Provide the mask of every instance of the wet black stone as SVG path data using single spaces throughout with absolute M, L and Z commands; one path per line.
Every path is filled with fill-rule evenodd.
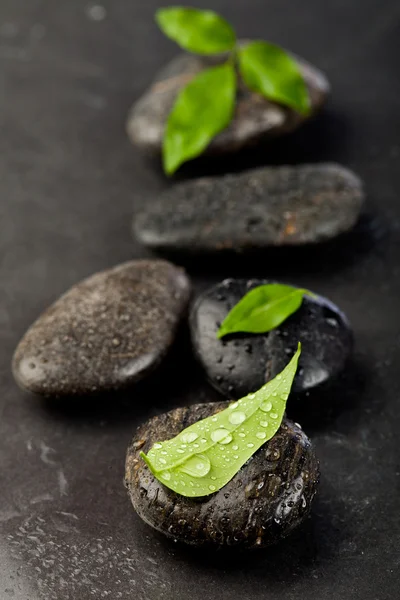
M 198 546 L 250 548 L 261 548 L 272 544 L 286 536 L 306 518 L 316 492 L 319 476 L 319 465 L 310 441 L 298 425 L 285 419 L 276 435 L 259 449 L 226 486 L 210 496 L 195 499 L 181 496 L 163 485 L 152 474 L 138 454 L 142 450 L 147 453 L 155 442 L 171 438 L 193 423 L 225 408 L 229 403 L 217 403 L 199 404 L 189 407 L 179 408 L 151 419 L 141 427 L 133 439 L 127 453 L 125 482 L 134 508 L 138 514 L 146 523 L 174 540 Z
M 190 284 L 183 270 L 166 261 L 158 260 L 138 260 L 128 262 L 103 272 L 97 273 L 74 286 L 45 311 L 30 328 L 20 342 L 13 357 L 13 373 L 20 386 L 35 393 L 47 396 L 56 396 L 88 394 L 123 388 L 139 380 L 159 364 L 172 344 L 178 324 L 185 313 L 190 293 Z
M 362 184 L 356 175 L 340 165 L 322 163 L 313 165 L 264 167 L 238 174 L 232 174 L 210 178 L 203 178 L 182 183 L 170 188 L 152 202 L 136 217 L 134 224 L 134 234 L 141 243 L 155 250 L 202 254 L 231 251 L 242 251 L 272 247 L 297 246 L 327 241 L 351 229 L 358 220 L 364 199 Z
M 257 143 L 265 139 L 274 138 L 292 131 L 320 110 L 325 102 L 330 90 L 329 84 L 323 73 L 302 59 L 295 57 L 305 78 L 311 101 L 311 112 L 308 117 L 266 99 L 260 95 L 249 91 L 243 83 L 239 80 L 235 116 L 230 125 L 213 140 L 206 150 L 205 154 L 216 154 L 229 153 Z M 179 92 L 192 78 L 205 68 L 224 60 L 224 56 L 216 57 L 197 56 L 185 53 L 174 58 L 156 77 L 152 85 L 133 106 L 128 117 L 127 126 L 128 135 L 133 143 L 144 151 L 156 154 L 161 153 L 162 141 L 166 119 Z
M 196 355 L 206 372 L 208 379 L 214 387 L 227 397 L 238 398 L 258 389 L 267 381 L 274 377 L 283 369 L 295 352 L 298 342 L 302 342 L 302 352 L 299 363 L 299 368 L 294 381 L 293 390 L 297 392 L 303 392 L 328 381 L 341 371 L 352 349 L 353 336 L 346 316 L 330 301 L 320 296 L 315 299 L 305 296 L 299 310 L 291 316 L 278 328 L 265 334 L 251 334 L 241 333 L 227 336 L 218 341 L 216 334 L 220 324 L 231 309 L 248 291 L 259 285 L 272 282 L 265 280 L 241 280 L 229 279 L 209 289 L 197 299 L 191 310 L 190 317 L 190 325 L 193 347 Z

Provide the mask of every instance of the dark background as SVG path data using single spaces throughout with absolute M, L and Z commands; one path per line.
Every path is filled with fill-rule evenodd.
M 240 557 L 206 554 L 182 548 L 159 537 L 135 516 L 122 484 L 125 450 L 137 423 L 166 408 L 215 398 L 188 354 L 184 330 L 173 354 L 158 375 L 124 395 L 91 402 L 47 403 L 32 399 L 17 389 L 10 372 L 10 357 L 21 335 L 42 310 L 72 284 L 95 271 L 147 253 L 131 240 L 130 221 L 134 210 L 168 184 L 154 164 L 145 161 L 126 139 L 124 124 L 129 105 L 143 92 L 157 69 L 176 53 L 175 46 L 161 35 L 153 23 L 153 11 L 163 3 L 152 0 L 102 0 L 103 13 L 84 0 L 0 0 L 0 257 L 1 261 L 0 346 L 0 530 L 0 600 L 86 600 L 93 599 L 179 600 L 286 599 L 386 600 L 399 598 L 399 457 L 400 263 L 399 225 L 400 145 L 399 78 L 400 3 L 396 0 L 286 0 L 198 1 L 196 5 L 222 11 L 243 36 L 268 38 L 305 57 L 326 72 L 333 86 L 332 98 L 324 114 L 298 132 L 255 157 L 246 158 L 246 163 L 336 160 L 354 169 L 365 181 L 368 194 L 367 215 L 354 234 L 340 244 L 307 256 L 294 253 L 284 265 L 269 258 L 246 265 L 248 274 L 275 275 L 328 296 L 348 313 L 357 338 L 354 360 L 331 391 L 319 394 L 297 417 L 314 440 L 321 462 L 322 480 L 311 518 L 298 533 L 272 550 Z M 235 261 L 211 273 L 192 266 L 196 290 L 236 272 Z M 220 167 L 228 170 L 238 164 L 236 160 Z

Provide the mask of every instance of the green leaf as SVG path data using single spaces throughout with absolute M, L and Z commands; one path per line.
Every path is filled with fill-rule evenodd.
M 170 8 L 159 9 L 156 13 L 156 21 L 163 32 L 185 50 L 199 54 L 217 54 L 231 50 L 234 46 L 236 42 L 236 36 L 234 31 L 230 24 L 216 13 L 209 10 L 199 10 L 194 8 L 184 7 L 168 7 Z
M 261 94 L 269 99 L 290 107 L 300 113 L 307 115 L 311 108 L 308 90 L 302 74 L 296 61 L 280 47 L 263 41 L 254 41 L 238 49 L 239 64 L 240 72 L 245 82 L 250 89 Z
M 236 77 L 233 65 L 230 61 L 221 65 L 209 68 L 201 72 L 182 89 L 177 98 L 167 121 L 163 142 L 163 159 L 164 169 L 167 174 L 172 174 L 183 163 L 201 154 L 209 144 L 213 138 L 229 124 L 233 116 L 236 96 Z
M 217 339 L 234 332 L 265 333 L 277 327 L 300 308 L 304 295 L 315 296 L 312 293 L 304 289 L 296 288 L 291 286 L 278 284 L 269 284 L 256 287 L 247 293 L 231 310 L 223 321 L 217 334 Z
M 226 409 L 214 415 L 193 424 L 172 439 L 154 444 L 146 456 L 142 451 L 141 456 L 155 477 L 167 487 L 184 496 L 195 497 L 206 496 L 220 489 L 227 484 L 254 453 L 278 431 L 284 415 L 286 404 L 297 368 L 301 347 L 299 343 L 298 350 L 281 374 L 266 384 L 258 392 L 252 393 L 232 404 Z

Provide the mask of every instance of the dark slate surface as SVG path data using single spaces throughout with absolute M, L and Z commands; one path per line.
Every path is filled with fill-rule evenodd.
M 400 348 L 399 139 L 400 122 L 398 65 L 400 6 L 396 0 L 357 0 L 350 2 L 307 0 L 300 4 L 289 0 L 212 2 L 249 37 L 267 37 L 288 47 L 326 71 L 334 89 L 329 108 L 313 123 L 268 151 L 244 158 L 241 164 L 327 160 L 342 162 L 364 177 L 368 194 L 368 214 L 358 232 L 338 246 L 305 256 L 296 252 L 296 264 L 267 259 L 261 263 L 191 266 L 197 291 L 225 277 L 241 274 L 283 278 L 328 296 L 350 316 L 356 335 L 355 361 L 323 404 L 300 420 L 306 432 L 313 438 L 322 465 L 320 492 L 305 528 L 277 548 L 238 559 L 189 551 L 157 536 L 133 512 L 122 481 L 126 448 L 137 425 L 155 413 L 187 403 L 203 401 L 211 394 L 189 353 L 185 330 L 169 364 L 154 380 L 108 402 L 42 403 L 25 396 L 11 379 L 10 360 L 17 341 L 39 312 L 75 282 L 93 272 L 146 253 L 131 242 L 130 225 L 132 208 L 141 208 L 147 197 L 168 185 L 153 163 L 144 162 L 127 140 L 123 127 L 128 109 L 175 49 L 151 24 L 156 1 L 106 0 L 103 11 L 87 11 L 87 0 L 2 0 L 0 7 L 0 245 L 2 290 L 0 308 L 1 353 L 0 488 L 0 599 L 28 600 L 111 599 L 161 600 L 235 600 L 240 598 L 284 600 L 388 600 L 398 597 L 399 497 L 400 471 L 398 429 L 400 424 L 399 373 Z M 233 170 L 239 158 L 224 166 Z

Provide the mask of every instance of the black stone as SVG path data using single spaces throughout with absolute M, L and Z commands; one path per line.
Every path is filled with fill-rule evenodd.
M 361 182 L 355 174 L 338 164 L 320 164 L 311 165 L 264 167 L 242 173 L 194 180 L 179 184 L 167 190 L 160 198 L 148 203 L 147 208 L 135 218 L 134 232 L 139 241 L 154 250 L 192 253 L 211 253 L 229 251 L 241 251 L 271 247 L 296 246 L 326 241 L 352 228 L 358 219 L 364 198 Z
M 159 364 L 172 344 L 178 324 L 185 313 L 190 293 L 190 284 L 183 270 L 166 261 L 158 260 L 138 260 L 125 263 L 106 271 L 95 274 L 74 286 L 45 311 L 29 329 L 17 347 L 13 360 L 13 373 L 18 383 L 29 391 L 47 396 L 56 396 L 88 394 L 123 388 L 139 380 Z
M 265 280 L 254 280 L 228 279 L 209 289 L 199 297 L 191 309 L 190 324 L 193 347 L 196 355 L 206 372 L 208 379 L 215 388 L 227 397 L 239 398 L 260 388 L 264 383 L 277 375 L 285 366 L 296 350 L 298 342 L 302 342 L 302 351 L 299 363 L 299 368 L 294 381 L 293 390 L 297 392 L 303 392 L 328 381 L 341 371 L 352 349 L 352 333 L 346 316 L 330 301 L 320 296 L 316 298 L 305 296 L 300 308 L 276 329 L 264 334 L 250 334 L 242 333 L 226 336 L 220 340 L 216 338 L 217 331 L 224 318 L 237 302 L 250 290 L 259 285 L 272 282 Z
M 265 139 L 274 138 L 294 130 L 322 108 L 331 89 L 324 74 L 302 59 L 295 57 L 305 78 L 311 100 L 311 110 L 309 115 L 305 116 L 264 98 L 260 95 L 252 92 L 239 80 L 236 109 L 234 118 L 230 125 L 213 140 L 204 153 L 209 155 L 233 152 L 248 146 L 252 146 Z M 172 60 L 156 77 L 151 87 L 133 106 L 128 117 L 127 128 L 128 134 L 132 142 L 143 150 L 158 155 L 161 151 L 165 122 L 179 92 L 192 78 L 205 68 L 223 61 L 225 57 L 211 57 L 182 54 Z
M 142 449 L 146 454 L 153 444 L 173 437 L 186 427 L 227 407 L 228 402 L 200 404 L 177 409 L 152 418 L 139 429 L 128 449 L 125 481 L 135 510 L 146 523 L 170 538 L 192 545 L 216 547 L 231 546 L 243 549 L 266 547 L 286 536 L 306 518 L 316 491 L 319 478 L 319 465 L 310 442 L 299 426 L 285 419 L 275 436 L 258 450 L 225 487 L 210 496 L 195 499 L 182 496 L 167 488 L 153 476 L 138 454 Z

